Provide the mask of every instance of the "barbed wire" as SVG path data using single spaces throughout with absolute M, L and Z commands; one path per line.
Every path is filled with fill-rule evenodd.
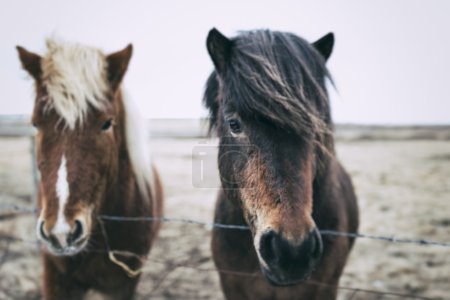
M 253 273 L 213 268 L 200 267 L 187 261 L 176 263 L 149 258 L 147 256 L 138 254 L 124 250 L 112 250 L 108 243 L 105 249 L 88 249 L 82 252 L 85 253 L 92 252 L 90 253 L 108 254 L 112 253 L 116 255 L 127 257 L 132 257 L 138 259 L 142 264 L 149 263 L 154 263 L 168 265 L 170 270 L 162 275 L 160 279 L 156 282 L 155 286 L 152 291 L 153 293 L 168 276 L 172 272 L 179 268 L 192 269 L 201 272 L 216 272 L 233 276 L 252 277 L 259 277 L 262 275 L 258 272 Z M 349 286 L 337 285 L 332 285 L 316 281 L 309 279 L 301 284 L 321 286 L 325 288 L 335 288 L 339 290 L 344 290 L 354 292 L 350 295 L 352 299 L 356 294 L 361 293 L 372 294 L 380 296 L 393 296 L 401 298 L 425 300 L 436 300 L 436 299 L 428 297 L 396 292 L 372 290 L 365 288 L 357 288 Z M 40 245 L 39 240 L 29 240 L 17 237 L 12 237 L 8 236 L 6 240 L 10 242 L 22 242 Z M 103 230 L 101 234 L 105 234 Z M 138 273 L 142 273 L 140 269 Z M 9 248 L 9 243 L 7 247 Z
M 105 239 L 106 243 L 106 250 L 94 249 L 89 249 L 85 252 L 95 252 L 108 254 L 111 261 L 119 266 L 130 276 L 136 276 L 142 272 L 142 269 L 133 270 L 129 269 L 127 265 L 123 264 L 115 255 L 133 257 L 139 260 L 143 265 L 147 262 L 159 263 L 168 265 L 167 262 L 151 259 L 145 256 L 136 254 L 128 251 L 111 249 L 103 225 L 103 220 L 127 222 L 140 222 L 144 221 L 151 222 L 158 221 L 185 224 L 191 224 L 214 228 L 234 230 L 249 230 L 249 227 L 244 225 L 233 225 L 205 222 L 196 220 L 180 218 L 159 217 L 128 217 L 104 215 L 99 215 L 98 218 L 102 228 L 101 232 Z M 379 236 L 366 234 L 342 232 L 327 230 L 320 230 L 320 234 L 335 236 L 359 238 L 365 238 L 396 243 L 405 243 L 423 245 L 432 245 L 437 246 L 450 247 L 450 243 L 444 243 L 420 239 L 417 240 L 413 239 L 399 238 L 392 236 Z M 401 298 L 428 300 L 434 300 L 433 298 L 393 292 L 370 290 L 370 289 L 350 287 L 341 285 L 337 286 L 330 285 L 323 283 L 309 280 L 303 284 L 319 285 L 324 287 L 335 288 L 352 292 L 350 299 L 352 299 L 359 293 L 373 294 L 380 296 L 393 296 Z M 218 272 L 227 275 L 252 277 L 261 276 L 257 273 L 250 273 L 212 268 L 201 268 L 197 266 L 186 263 L 170 263 L 170 269 L 161 276 L 150 294 L 152 294 L 166 279 L 170 273 L 179 268 L 188 268 L 203 272 Z M 22 242 L 31 244 L 40 245 L 39 240 L 28 240 L 11 236 L 3 236 L 2 239 L 8 241 L 8 247 L 10 242 Z M 13 210 L 18 213 L 35 213 L 36 209 L 25 208 L 15 205 L 9 207 L 8 215 Z M 1 205 L 0 211 L 5 208 L 5 205 Z M 0 212 L 0 220 L 2 215 Z
M 105 239 L 106 243 L 105 249 L 88 249 L 83 252 L 103 253 L 109 255 L 110 259 L 130 275 L 135 276 L 140 273 L 143 269 L 133 270 L 129 270 L 126 265 L 121 265 L 120 261 L 115 255 L 127 257 L 133 257 L 139 260 L 143 265 L 148 262 L 168 265 L 170 268 L 158 279 L 150 295 L 164 282 L 170 273 L 179 268 L 187 268 L 202 272 L 218 272 L 224 274 L 236 276 L 253 277 L 262 276 L 258 273 L 252 273 L 212 268 L 202 268 L 187 261 L 180 263 L 174 263 L 155 259 L 151 259 L 146 256 L 123 250 L 113 250 L 109 244 L 108 238 L 104 229 L 102 220 L 123 221 L 127 222 L 134 221 L 160 221 L 173 222 L 185 224 L 193 224 L 219 228 L 224 229 L 246 230 L 250 229 L 243 225 L 232 225 L 203 222 L 189 219 L 175 218 L 131 217 L 109 216 L 98 216 L 102 228 L 101 232 Z M 385 291 L 380 291 L 363 288 L 358 288 L 340 285 L 332 285 L 312 280 L 308 280 L 302 284 L 318 285 L 327 288 L 335 288 L 352 292 L 349 299 L 353 299 L 358 293 L 374 294 L 382 297 L 387 296 L 393 296 L 403 298 L 425 300 L 436 300 L 432 298 L 395 292 Z M 32 240 L 6 235 L 1 237 L 0 241 L 7 241 L 7 247 L 5 251 L 8 251 L 11 242 L 22 242 L 39 246 L 41 243 L 36 239 Z M 410 242 L 415 240 L 402 239 L 365 235 L 365 237 L 380 239 L 392 242 Z M 348 236 L 349 233 L 336 232 L 332 231 L 325 231 L 324 234 L 343 236 Z M 20 212 L 24 212 L 18 205 L 13 205 L 14 209 Z M 35 210 L 27 208 L 25 211 L 31 212 L 35 212 Z M 437 243 L 426 241 L 428 245 L 434 245 Z M 420 245 L 424 245 L 423 240 L 418 240 Z M 360 237 L 359 235 L 354 237 Z
M 100 215 L 97 216 L 103 220 L 125 222 L 155 222 L 155 221 L 167 223 L 176 223 L 197 225 L 214 228 L 233 230 L 249 230 L 249 227 L 245 225 L 235 225 L 207 222 L 185 218 L 163 217 L 150 217 L 146 216 L 136 217 L 129 217 L 109 215 Z M 387 242 L 405 244 L 412 244 L 424 246 L 435 246 L 439 247 L 450 248 L 450 242 L 444 242 L 436 241 L 420 238 L 419 239 L 398 237 L 395 235 L 378 235 L 362 233 L 336 231 L 332 230 L 318 230 L 323 235 L 352 238 L 356 238 L 365 239 L 385 241 Z M 6 215 L 10 216 L 15 213 L 20 214 L 36 213 L 39 210 L 31 208 L 15 205 L 0 205 L 0 221 Z
M 0 204 L 0 211 L 2 214 L 5 213 L 17 212 L 30 213 L 34 213 L 38 212 L 38 209 L 36 208 L 28 207 L 19 205 L 11 204 Z

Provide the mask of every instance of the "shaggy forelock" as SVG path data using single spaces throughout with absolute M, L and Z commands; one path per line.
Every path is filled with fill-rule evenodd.
M 324 60 L 316 50 L 306 41 L 292 34 L 265 30 L 246 32 L 233 39 L 233 50 L 229 67 L 224 77 L 224 95 L 225 101 L 232 101 L 239 114 L 246 116 L 258 116 L 268 120 L 281 128 L 303 135 L 327 130 L 330 119 L 329 104 L 324 82 L 328 74 Z
M 325 80 L 331 78 L 325 66 L 325 60 L 308 42 L 292 34 L 288 33 L 265 30 L 243 32 L 232 40 L 232 52 L 224 73 L 219 76 L 214 71 L 209 78 L 206 87 L 204 101 L 210 113 L 210 125 L 211 129 L 217 126 L 217 118 L 219 102 L 230 103 L 236 109 L 238 114 L 244 117 L 263 119 L 282 129 L 304 136 L 315 136 L 321 139 L 331 131 L 331 119 L 327 93 L 325 87 Z
M 52 107 L 70 129 L 74 129 L 77 123 L 82 125 L 85 119 L 90 106 L 98 109 L 102 109 L 106 103 L 106 94 L 108 90 L 108 85 L 106 73 L 106 69 L 107 65 L 105 56 L 100 50 L 75 44 L 68 43 L 55 39 L 49 39 L 46 41 L 48 53 L 42 58 L 42 81 L 47 93 L 47 108 Z

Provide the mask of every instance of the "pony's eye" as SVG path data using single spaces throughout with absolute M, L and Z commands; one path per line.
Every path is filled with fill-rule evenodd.
M 231 132 L 237 134 L 242 132 L 241 123 L 236 119 L 229 119 L 228 122 Z
M 31 123 L 34 128 L 38 128 L 38 127 L 37 123 L 33 121 L 32 123 Z
M 109 120 L 105 121 L 101 129 L 103 130 L 101 131 L 106 131 L 112 126 L 113 120 L 111 119 L 107 119 Z

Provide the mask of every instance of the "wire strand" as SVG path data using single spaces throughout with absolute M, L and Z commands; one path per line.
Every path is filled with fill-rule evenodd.
M 196 220 L 180 218 L 160 217 L 127 217 L 103 215 L 98 216 L 104 220 L 130 222 L 143 221 L 147 221 L 151 222 L 156 221 L 175 223 L 200 225 L 212 228 L 228 229 L 233 230 L 249 230 L 249 227 L 245 225 L 232 225 L 226 224 L 205 222 Z M 402 238 L 394 236 L 380 236 L 369 234 L 336 231 L 332 230 L 319 230 L 321 235 L 325 235 L 354 238 L 361 238 L 385 241 L 395 243 L 415 244 L 420 245 L 437 246 L 450 248 L 450 243 L 434 241 L 423 239 Z
M 161 217 L 150 217 L 146 216 L 134 217 L 130 217 L 106 215 L 99 215 L 98 218 L 109 221 L 130 222 L 153 222 L 157 221 L 167 223 L 174 223 L 198 225 L 213 228 L 233 230 L 249 230 L 249 227 L 245 225 L 223 224 L 219 223 L 207 222 L 185 218 Z M 379 235 L 350 232 L 345 232 L 323 229 L 318 231 L 324 236 L 330 236 L 365 239 L 385 241 L 387 242 L 405 244 L 412 244 L 424 246 L 435 246 L 439 247 L 450 248 L 450 242 L 446 242 L 434 241 L 422 238 L 417 239 L 398 237 L 395 235 Z M 2 216 L 8 216 L 9 219 L 12 213 L 20 214 L 37 213 L 38 209 L 29 208 L 16 205 L 0 205 L 0 221 L 2 221 Z

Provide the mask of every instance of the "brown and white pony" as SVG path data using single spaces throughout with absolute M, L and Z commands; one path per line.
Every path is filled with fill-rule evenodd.
M 329 77 L 325 63 L 331 53 L 334 40 L 333 35 L 329 34 L 312 44 L 290 33 L 263 30 L 244 32 L 230 40 L 214 28 L 207 37 L 207 48 L 216 68 L 209 78 L 206 87 L 204 102 L 210 112 L 211 126 L 219 137 L 219 168 L 222 184 L 215 210 L 215 222 L 236 225 L 249 225 L 250 231 L 214 229 L 212 243 L 213 257 L 220 274 L 222 288 L 227 299 L 284 299 L 323 300 L 336 299 L 338 282 L 354 239 L 321 236 L 318 230 L 333 230 L 349 232 L 356 232 L 358 227 L 358 213 L 356 199 L 350 178 L 335 156 L 331 116 L 325 84 L 325 78 Z M 255 274 L 253 276 L 243 276 L 237 273 Z
M 81 299 L 89 289 L 97 290 L 113 299 L 132 299 L 140 275 L 130 276 L 124 269 L 136 270 L 140 268 L 142 263 L 138 258 L 121 256 L 109 257 L 106 250 L 127 251 L 146 257 L 161 225 L 157 222 L 114 222 L 100 221 L 99 215 L 111 215 L 128 217 L 145 216 L 161 217 L 162 213 L 162 189 L 157 172 L 151 165 L 148 149 L 145 145 L 147 137 L 131 102 L 123 96 L 120 86 L 132 54 L 131 44 L 122 51 L 107 55 L 97 49 L 53 40 L 47 40 L 47 52 L 43 57 L 17 46 L 22 66 L 35 80 L 36 96 L 32 118 L 33 125 L 37 128 L 37 162 L 41 178 L 39 186 L 37 236 L 45 247 L 42 255 L 44 268 L 43 283 L 43 299 Z

